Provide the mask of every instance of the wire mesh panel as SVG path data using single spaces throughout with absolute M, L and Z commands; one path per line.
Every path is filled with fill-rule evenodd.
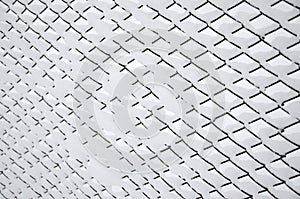
M 208 1 L 196 0 L 43 0 L 0 0 L 0 24 L 1 47 L 0 70 L 0 198 L 173 198 L 300 198 L 300 73 L 299 69 L 300 55 L 300 5 L 298 0 L 247 0 L 212 0 Z

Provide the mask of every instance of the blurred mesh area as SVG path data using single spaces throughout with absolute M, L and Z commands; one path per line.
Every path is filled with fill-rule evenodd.
M 300 198 L 300 73 L 299 69 L 300 55 L 300 2 L 296 0 L 227 0 L 222 1 L 182 0 L 165 0 L 159 1 L 138 0 L 0 0 L 0 34 L 1 38 L 0 79 L 0 198 L 167 198 Z M 122 99 L 110 94 L 110 86 L 118 83 L 115 78 L 120 74 L 129 74 L 129 85 L 140 84 L 139 91 L 132 89 L 130 107 L 139 108 L 131 110 L 127 119 L 121 113 L 119 119 L 133 120 L 134 126 L 118 125 L 124 127 L 122 135 L 114 134 L 116 130 L 111 127 L 117 116 L 116 110 L 122 111 Z M 158 134 L 167 136 L 153 141 L 139 137 L 133 142 L 128 137 L 132 128 L 148 129 L 150 122 L 157 121 Z M 155 74 L 171 93 L 143 84 L 149 73 Z M 98 102 L 96 108 L 86 101 L 92 99 Z M 115 63 L 107 68 L 101 67 L 109 62 Z M 117 96 L 124 90 L 116 86 Z M 139 46 L 140 52 L 134 52 L 133 46 Z M 149 47 L 161 48 L 165 51 L 155 51 Z M 140 72 L 134 69 L 138 66 L 145 67 Z M 181 36 L 176 39 L 170 37 L 173 33 Z M 105 74 L 101 81 L 97 79 L 100 74 Z M 181 113 L 176 104 L 181 101 Z M 195 117 L 199 118 L 197 125 L 193 122 Z M 167 141 L 174 137 L 174 141 L 169 145 Z M 116 111 L 109 106 L 115 103 Z M 177 44 L 167 49 L 172 42 Z M 202 59 L 206 55 L 210 59 Z M 188 104 L 196 101 L 196 105 Z M 148 107 L 149 103 L 155 110 Z

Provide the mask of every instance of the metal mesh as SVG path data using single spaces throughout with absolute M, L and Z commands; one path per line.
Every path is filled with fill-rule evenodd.
M 0 105 L 0 194 L 2 198 L 300 198 L 300 104 L 299 91 L 300 85 L 299 62 L 300 6 L 297 0 L 206 1 L 186 0 L 164 0 L 160 1 L 142 0 L 55 0 L 49 1 L 31 0 L 0 1 L 1 12 Z M 159 83 L 166 91 L 154 86 L 150 82 Z

